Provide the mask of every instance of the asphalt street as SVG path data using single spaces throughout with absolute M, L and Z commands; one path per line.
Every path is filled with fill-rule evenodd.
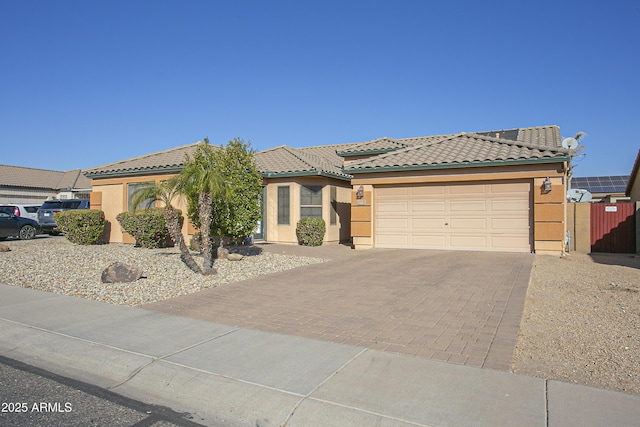
M 145 426 L 160 427 L 196 427 L 202 425 L 191 420 L 189 414 L 180 414 L 161 406 L 150 405 L 124 397 L 104 389 L 92 385 L 67 378 L 0 356 L 0 423 L 3 427 L 24 426 L 34 427 L 47 426 L 102 426 L 119 427 L 132 426 L 141 427 Z

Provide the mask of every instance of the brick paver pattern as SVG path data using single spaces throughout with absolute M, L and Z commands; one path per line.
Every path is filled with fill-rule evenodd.
M 530 254 L 376 249 L 368 251 L 337 251 L 334 259 L 324 263 L 255 278 L 144 306 L 147 309 L 196 318 L 223 324 L 342 343 L 476 367 L 482 367 L 506 371 L 510 370 L 534 256 Z

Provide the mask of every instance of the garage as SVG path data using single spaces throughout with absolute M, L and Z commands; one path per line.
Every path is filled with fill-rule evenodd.
M 521 181 L 470 183 L 375 186 L 375 246 L 381 248 L 404 248 L 528 252 L 532 252 L 531 180 Z

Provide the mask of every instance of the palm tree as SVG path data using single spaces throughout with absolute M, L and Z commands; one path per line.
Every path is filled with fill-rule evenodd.
M 184 168 L 180 175 L 178 190 L 183 194 L 197 195 L 197 201 L 198 215 L 201 229 L 203 257 L 202 274 L 206 275 L 215 273 L 213 266 L 213 250 L 211 238 L 212 202 L 214 195 L 228 193 L 228 187 L 219 172 L 211 167 L 214 147 L 209 144 L 208 138 L 204 138 L 204 143 L 197 146 L 192 157 L 186 156 Z
M 159 200 L 164 203 L 163 215 L 168 230 L 172 239 L 179 248 L 181 252 L 181 260 L 193 271 L 197 273 L 203 274 L 203 272 L 192 256 L 184 240 L 180 225 L 180 220 L 177 211 L 171 203 L 174 198 L 180 195 L 183 187 L 180 175 L 178 175 L 160 183 L 152 186 L 140 188 L 133 193 L 132 198 L 132 202 L 134 210 L 142 204 L 150 200 Z

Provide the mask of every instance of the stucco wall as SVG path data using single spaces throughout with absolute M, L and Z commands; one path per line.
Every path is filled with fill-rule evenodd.
M 438 183 L 438 184 L 494 181 L 507 182 L 511 180 L 528 180 L 532 186 L 531 216 L 533 229 L 532 250 L 537 253 L 550 254 L 563 254 L 566 231 L 565 192 L 565 171 L 563 162 L 546 164 L 450 169 L 440 169 L 421 171 L 405 171 L 356 174 L 352 180 L 354 201 L 357 189 L 362 185 L 365 193 L 365 204 L 359 207 L 353 204 L 352 211 L 352 232 L 354 247 L 359 250 L 373 247 L 375 239 L 374 209 L 375 203 L 375 189 L 377 185 L 402 184 L 422 184 Z M 552 183 L 552 191 L 544 192 L 542 185 L 547 177 Z
M 635 180 L 632 186 L 631 187 L 631 191 L 629 195 L 630 197 L 630 201 L 635 202 L 640 202 L 640 173 L 639 173 L 635 175 Z
M 106 242 L 123 243 L 123 233 L 119 224 L 116 219 L 117 215 L 124 211 L 122 194 L 123 188 L 123 183 L 117 184 L 95 185 L 91 194 L 91 208 L 102 210 L 105 214 L 106 221 L 104 238 Z
M 350 209 L 351 186 L 345 181 L 337 180 L 324 177 L 294 177 L 288 178 L 265 180 L 266 205 L 265 240 L 269 242 L 298 244 L 295 232 L 296 225 L 300 217 L 300 185 L 315 185 L 322 186 L 323 216 L 327 224 L 326 243 L 336 243 L 349 240 L 350 236 Z M 141 175 L 133 177 L 111 178 L 93 180 L 92 207 L 103 210 L 108 223 L 105 233 L 105 240 L 115 243 L 135 243 L 134 239 L 122 230 L 116 219 L 118 214 L 127 210 L 127 185 L 132 183 L 157 182 L 167 179 L 170 175 Z M 290 225 L 277 225 L 277 185 L 290 185 Z M 183 225 L 183 236 L 188 244 L 195 230 L 186 218 L 187 209 L 185 200 L 177 199 L 172 202 L 174 207 L 182 210 L 185 221 Z M 330 224 L 331 206 L 331 186 L 336 186 L 337 214 L 336 224 Z
M 154 182 L 158 183 L 169 178 L 172 175 L 140 175 L 133 177 L 109 178 L 96 180 L 92 180 L 91 207 L 95 209 L 100 209 L 104 211 L 107 224 L 105 228 L 105 240 L 111 243 L 135 243 L 135 239 L 131 236 L 122 230 L 116 218 L 118 214 L 127 210 L 127 185 L 135 183 Z M 194 231 L 186 218 L 186 203 L 181 199 L 177 199 L 172 202 L 173 207 L 181 210 L 185 219 L 182 230 L 185 242 L 189 243 L 190 235 Z M 161 206 L 159 202 L 156 205 Z
M 348 182 L 319 176 L 311 177 L 294 177 L 270 178 L 263 181 L 266 186 L 265 227 L 265 241 L 273 243 L 282 243 L 297 244 L 296 226 L 300 218 L 300 186 L 322 186 L 323 219 L 325 220 L 327 229 L 324 243 L 338 243 L 342 241 L 347 241 L 350 237 L 350 207 L 351 187 Z M 278 186 L 288 186 L 290 198 L 290 219 L 289 224 L 278 224 Z M 336 224 L 330 224 L 331 206 L 331 186 L 336 186 L 337 216 Z
M 590 234 L 590 203 L 567 203 L 567 227 L 571 235 L 571 242 L 569 250 L 584 253 L 590 253 L 591 249 Z

